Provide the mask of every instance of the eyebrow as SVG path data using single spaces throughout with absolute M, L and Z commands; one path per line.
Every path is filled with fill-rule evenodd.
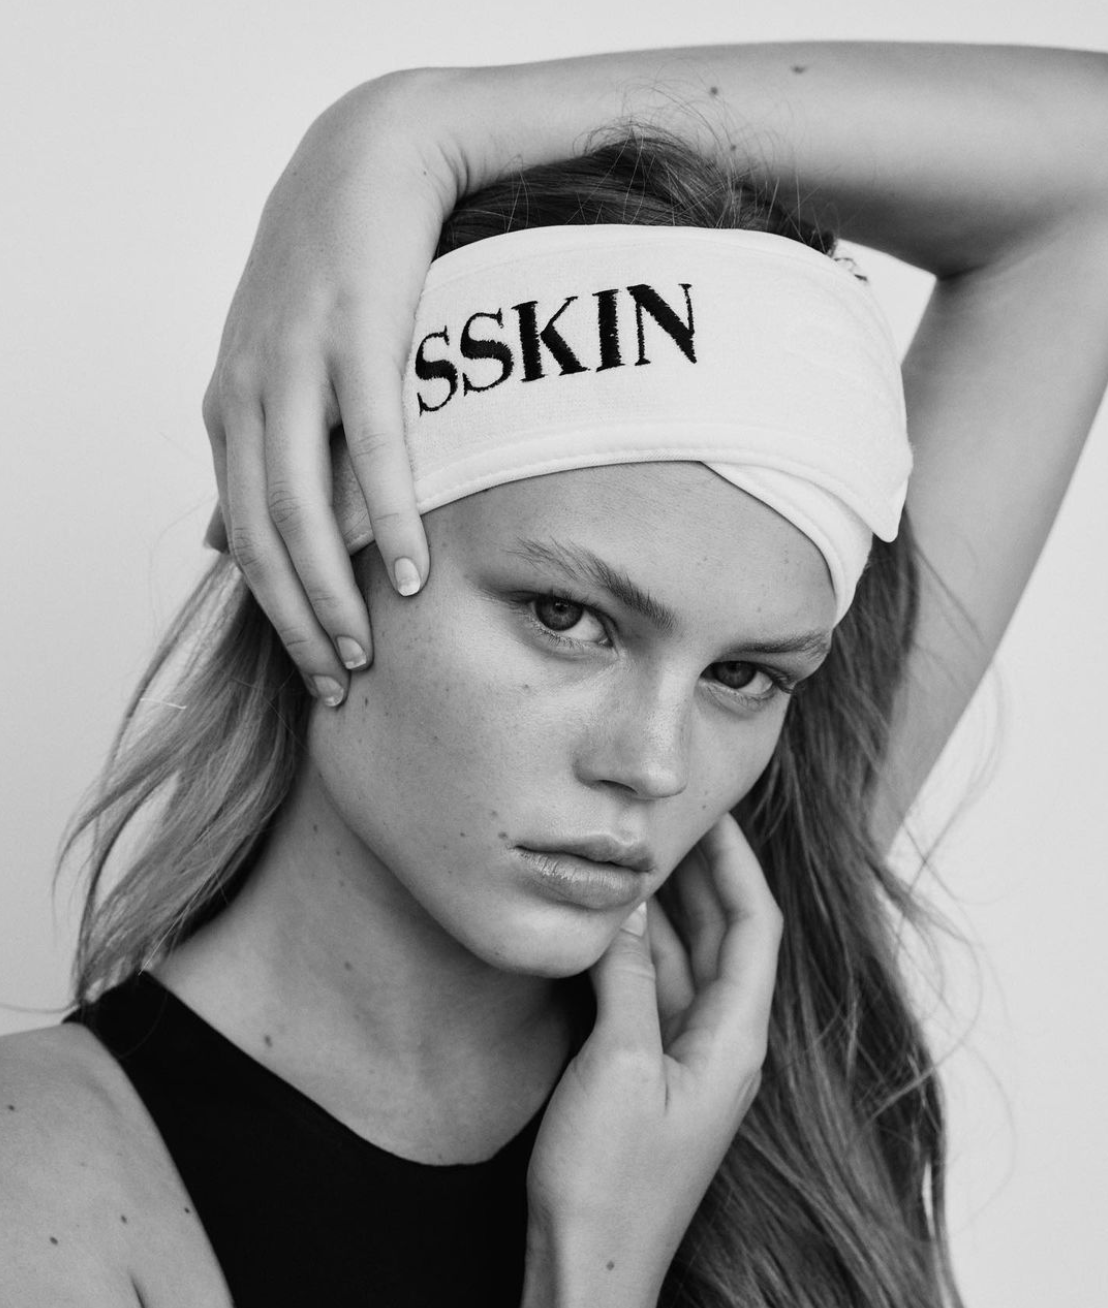
M 664 634 L 673 635 L 681 624 L 676 613 L 633 581 L 624 570 L 613 566 L 585 547 L 552 540 L 546 542 L 519 536 L 509 552 L 539 564 L 551 566 L 573 580 L 586 579 L 610 594 L 624 607 L 640 616 Z M 832 634 L 826 630 L 811 630 L 764 641 L 740 642 L 745 652 L 763 654 L 797 654 L 823 658 L 831 648 Z

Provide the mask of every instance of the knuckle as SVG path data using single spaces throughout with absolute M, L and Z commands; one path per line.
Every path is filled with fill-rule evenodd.
M 650 956 L 644 953 L 629 953 L 619 960 L 619 973 L 640 985 L 653 986 L 656 980 L 656 968 Z
M 222 446 L 226 444 L 221 408 L 215 386 L 214 376 L 205 391 L 201 406 L 202 418 L 211 443 Z
M 266 344 L 265 353 L 267 364 L 275 370 L 283 371 L 295 367 L 304 359 L 313 357 L 319 346 L 319 332 L 314 320 L 299 318 L 281 323 L 279 333 Z
M 257 580 L 266 570 L 266 558 L 261 539 L 253 529 L 239 524 L 233 524 L 228 533 L 228 545 L 229 551 L 236 565 L 248 579 Z
M 268 512 L 272 521 L 283 537 L 299 534 L 303 530 L 305 518 L 305 509 L 303 500 L 294 487 L 287 482 L 277 480 L 268 486 L 266 499 Z
M 371 512 L 371 519 L 375 530 L 375 534 L 379 534 L 382 529 L 387 532 L 401 526 L 405 521 L 405 514 L 399 508 L 388 508 L 386 509 L 377 509 Z
M 609 1075 L 617 1079 L 625 1088 L 645 1088 L 653 1085 L 657 1079 L 658 1071 L 653 1057 L 649 1052 L 636 1045 L 628 1043 L 617 1043 L 610 1050 L 607 1057 Z
M 303 671 L 311 672 L 313 662 L 322 664 L 322 660 L 313 657 L 316 653 L 316 640 L 313 633 L 300 626 L 284 623 L 274 623 L 274 628 L 279 639 L 290 656 Z M 325 666 L 323 671 L 330 671 L 330 668 Z
M 223 361 L 213 379 L 213 384 L 223 405 L 241 405 L 256 397 L 259 389 L 253 368 L 236 355 Z
M 305 585 L 305 592 L 312 609 L 323 621 L 324 626 L 331 627 L 333 619 L 337 619 L 342 614 L 344 607 L 340 598 L 335 592 L 317 584 Z
M 344 428 L 347 445 L 351 455 L 355 460 L 371 463 L 378 463 L 395 456 L 402 448 L 396 433 L 387 430 L 365 426 L 348 427 Z

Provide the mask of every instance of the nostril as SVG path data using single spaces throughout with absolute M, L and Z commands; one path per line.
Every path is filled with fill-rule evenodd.
M 691 743 L 691 716 L 693 709 L 689 687 L 671 680 L 666 686 L 654 679 L 646 686 L 640 676 L 631 686 L 626 686 L 598 712 L 582 742 L 577 760 L 578 776 L 587 783 L 612 785 L 641 799 L 662 799 L 681 794 L 688 786 Z

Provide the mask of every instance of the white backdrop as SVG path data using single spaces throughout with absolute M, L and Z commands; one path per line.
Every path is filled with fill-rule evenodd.
M 196 0 L 174 7 L 140 0 L 45 0 L 6 9 L 0 56 L 0 368 L 5 716 L 0 748 L 4 873 L 0 880 L 0 1032 L 43 1023 L 65 1002 L 74 913 L 65 890 L 51 902 L 51 865 L 59 831 L 104 754 L 123 703 L 159 629 L 203 563 L 200 540 L 214 494 L 199 405 L 224 315 L 266 193 L 308 122 L 349 85 L 393 68 L 423 64 L 505 62 L 617 48 L 729 40 L 834 39 L 957 39 L 1108 48 L 1108 6 L 1101 0 L 911 0 L 793 0 L 788 6 L 658 0 L 559 0 L 556 11 L 524 0 L 425 0 L 419 7 L 336 0 Z M 1057 527 L 1000 654 L 998 676 L 971 711 L 939 768 L 931 794 L 961 799 L 992 735 L 998 743 L 990 783 L 967 807 L 941 849 L 942 905 L 975 950 L 951 949 L 947 1008 L 935 1018 L 936 1038 L 947 1058 L 954 1125 L 953 1208 L 956 1259 L 973 1308 L 1093 1308 L 1103 1301 L 1108 1139 L 1100 1097 L 1108 1074 L 1108 1026 L 1103 1017 L 1108 868 L 1100 827 L 1106 792 L 1108 562 L 1108 424 L 1102 416 Z M 926 278 L 879 258 L 864 259 L 903 340 L 926 295 Z

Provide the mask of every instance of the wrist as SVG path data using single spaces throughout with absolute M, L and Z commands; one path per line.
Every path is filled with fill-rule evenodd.
M 344 154 L 352 171 L 365 164 L 370 157 L 378 169 L 400 173 L 409 187 L 416 177 L 433 192 L 444 218 L 469 187 L 465 159 L 460 153 L 453 123 L 458 102 L 458 75 L 465 70 L 432 67 L 397 70 L 355 86 L 327 109 L 308 132 L 320 130 L 332 152 Z
M 527 1236 L 524 1291 L 520 1308 L 656 1308 L 665 1271 L 658 1272 L 650 1267 L 647 1259 L 629 1251 L 618 1241 L 605 1242 L 592 1232 L 586 1240 L 560 1236 L 532 1221 Z

